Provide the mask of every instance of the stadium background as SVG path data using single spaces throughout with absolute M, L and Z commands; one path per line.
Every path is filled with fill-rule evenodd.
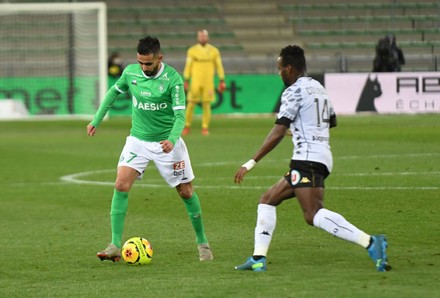
M 276 66 L 274 62 L 281 48 L 288 44 L 294 43 L 303 46 L 307 55 L 309 72 L 313 74 L 322 74 L 326 72 L 371 72 L 377 40 L 389 33 L 395 33 L 398 45 L 402 47 L 407 61 L 403 71 L 434 71 L 438 69 L 437 56 L 440 52 L 440 30 L 439 1 L 413 0 L 394 0 L 346 1 L 336 0 L 318 1 L 314 0 L 300 1 L 277 0 L 273 1 L 257 0 L 223 0 L 217 1 L 193 0 L 149 2 L 147 6 L 138 1 L 106 0 L 108 11 L 108 37 L 109 51 L 119 51 L 127 62 L 134 62 L 133 45 L 139 36 L 150 34 L 160 37 L 168 61 L 180 71 L 183 71 L 186 51 L 188 47 L 195 43 L 195 31 L 201 28 L 206 28 L 210 31 L 211 42 L 221 50 L 225 68 L 228 74 L 276 74 Z
M 108 55 L 115 52 L 119 53 L 124 63 L 136 63 L 135 48 L 137 40 L 146 35 L 155 35 L 161 40 L 166 62 L 182 73 L 185 61 L 186 50 L 195 43 L 195 32 L 203 27 L 209 30 L 212 43 L 220 49 L 227 78 L 228 90 L 222 95 L 218 95 L 213 107 L 213 114 L 245 113 L 249 114 L 270 113 L 276 111 L 280 94 L 283 88 L 278 76 L 275 62 L 280 49 L 288 44 L 298 44 L 305 49 L 309 74 L 325 84 L 324 75 L 330 73 L 371 73 L 377 40 L 389 33 L 396 34 L 398 46 L 402 48 L 406 61 L 402 72 L 434 72 L 438 70 L 438 59 L 440 44 L 440 1 L 379 0 L 350 2 L 337 0 L 323 1 L 294 1 L 280 0 L 274 1 L 250 0 L 228 1 L 164 0 L 160 2 L 109 0 L 107 4 L 107 25 Z M 26 83 L 27 93 L 24 100 L 17 91 L 23 87 L 23 76 L 30 76 L 29 67 L 24 67 L 24 74 L 11 74 L 7 71 L 0 71 L 0 97 L 22 99 L 31 115 L 56 114 L 92 114 L 101 98 L 94 91 L 94 81 L 79 77 L 75 83 L 78 90 L 89 90 L 87 98 L 96 97 L 87 101 L 77 93 L 68 90 L 69 82 L 57 79 L 55 84 L 50 77 L 51 70 L 39 71 L 37 83 Z M 50 95 L 47 101 L 36 98 L 45 79 L 49 85 L 57 85 L 53 93 L 59 94 L 60 101 L 54 103 Z M 130 95 L 120 99 L 109 115 L 130 115 Z M 440 112 L 440 107 L 437 98 L 430 97 L 417 102 L 417 107 L 425 105 L 429 106 L 428 112 Z M 46 56 L 38 56 L 40 61 L 50 61 L 52 53 L 48 50 Z M 8 66 L 7 54 L 1 57 L 3 65 Z M 3 3 L 24 3 L 27 1 L 3 1 Z M 32 3 L 55 2 L 51 1 L 32 1 Z M 109 78 L 109 85 L 113 84 L 115 78 Z M 22 40 L 26 40 L 26 35 L 20 35 Z M 35 34 L 29 29 L 29 36 Z M 200 115 L 200 108 L 195 112 Z
M 131 295 L 158 297 L 378 297 L 388 298 L 439 297 L 439 201 L 440 147 L 438 114 L 410 115 L 368 114 L 338 117 L 338 128 L 332 131 L 332 149 L 335 161 L 334 171 L 326 182 L 326 206 L 339 212 L 370 233 L 386 233 L 389 238 L 389 255 L 393 270 L 384 274 L 378 273 L 365 251 L 306 225 L 296 200 L 285 202 L 277 211 L 277 229 L 270 252 L 269 270 L 263 275 L 234 271 L 233 266 L 241 263 L 252 250 L 256 203 L 261 194 L 285 171 L 292 148 L 290 138 L 285 138 L 276 149 L 254 169 L 243 186 L 233 185 L 233 176 L 236 170 L 261 143 L 273 123 L 273 117 L 217 117 L 212 123 L 212 132 L 209 138 L 194 132 L 185 138 L 197 176 L 196 187 L 202 201 L 207 230 L 215 256 L 214 262 L 204 263 L 198 261 L 188 220 L 174 190 L 167 186 L 152 165 L 143 181 L 137 182 L 131 194 L 124 239 L 141 234 L 152 242 L 155 250 L 153 262 L 148 266 L 135 267 L 98 261 L 95 253 L 107 244 L 109 233 L 109 211 L 117 158 L 130 127 L 129 117 L 115 117 L 104 123 L 95 138 L 87 138 L 85 128 L 90 119 L 47 121 L 0 121 L 0 219 L 0 245 L 3 249 L 0 270 L 0 297 L 125 297 Z M 246 78 L 272 89 L 267 108 L 273 108 L 281 88 L 274 61 L 281 47 L 289 43 L 299 43 L 306 49 L 310 73 L 318 77 L 330 73 L 368 75 L 374 54 L 374 45 L 378 38 L 391 31 L 395 33 L 407 59 L 404 72 L 437 74 L 439 2 L 415 1 L 272 1 L 270 5 L 262 1 L 122 1 L 108 1 L 108 53 L 119 51 L 126 63 L 134 62 L 136 40 L 147 33 L 161 37 L 167 61 L 182 71 L 186 48 L 195 42 L 195 30 L 205 26 L 211 33 L 212 42 L 221 49 L 228 77 Z M 38 61 L 30 43 L 29 59 Z M 195 128 L 201 119 L 195 119 Z

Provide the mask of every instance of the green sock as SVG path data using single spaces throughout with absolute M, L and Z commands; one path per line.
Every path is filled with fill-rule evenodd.
M 208 243 L 208 241 L 204 232 L 204 228 L 202 219 L 202 215 L 201 208 L 198 196 L 194 191 L 192 197 L 188 199 L 184 199 L 182 198 L 184 203 L 195 232 L 196 234 L 196 238 L 197 244 Z
M 115 189 L 112 201 L 110 216 L 111 214 L 111 219 L 112 239 L 111 243 L 115 245 L 120 248 L 121 246 L 122 237 L 124 226 L 124 222 L 126 213 L 128 206 L 128 192 L 120 192 Z

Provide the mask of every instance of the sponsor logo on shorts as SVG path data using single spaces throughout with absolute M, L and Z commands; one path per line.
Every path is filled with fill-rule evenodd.
M 291 184 L 294 185 L 298 184 L 300 182 L 301 178 L 301 176 L 299 172 L 295 170 L 292 170 L 291 173 Z
M 185 162 L 183 161 L 179 161 L 181 162 L 174 163 L 173 166 L 173 175 L 176 176 L 180 176 L 185 174 Z
M 329 137 L 319 136 L 313 136 L 313 141 L 325 142 L 329 142 Z
M 311 182 L 307 177 L 303 177 L 300 181 L 300 183 L 310 183 Z
M 184 169 L 185 167 L 185 162 L 183 161 L 178 162 L 173 164 L 173 169 L 175 170 Z

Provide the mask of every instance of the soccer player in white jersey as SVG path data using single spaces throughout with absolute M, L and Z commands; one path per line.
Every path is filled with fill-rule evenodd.
M 132 126 L 119 160 L 111 207 L 111 219 L 112 239 L 110 245 L 104 250 L 97 253 L 97 257 L 103 260 L 119 261 L 125 217 L 128 205 L 128 194 L 135 180 L 142 178 L 144 172 L 150 161 L 154 162 L 161 175 L 170 187 L 175 187 L 184 203 L 196 235 L 196 241 L 198 245 L 200 261 L 212 260 L 213 256 L 205 234 L 200 203 L 191 182 L 194 178 L 189 155 L 181 134 L 185 124 L 185 106 L 186 102 L 182 79 L 179 73 L 170 66 L 164 63 L 159 41 L 156 37 L 147 36 L 139 41 L 137 48 L 137 64 L 128 65 L 119 80 L 108 91 L 93 120 L 87 127 L 88 136 L 94 136 L 99 125 L 119 94 L 130 92 L 132 96 Z
M 388 265 L 386 256 L 387 241 L 384 235 L 371 236 L 354 226 L 339 214 L 324 208 L 323 204 L 324 194 L 324 181 L 332 169 L 332 155 L 329 143 L 329 128 L 336 126 L 336 116 L 325 89 L 318 81 L 306 76 L 306 64 L 304 52 L 300 47 L 295 45 L 282 48 L 278 60 L 279 73 L 286 87 L 282 95 L 280 109 L 273 127 L 262 144 L 253 157 L 239 168 L 235 175 L 235 183 L 241 183 L 246 175 L 260 160 L 280 143 L 289 128 L 292 132 L 293 152 L 288 173 L 265 192 L 260 199 L 258 207 L 256 226 L 254 232 L 254 249 L 253 256 L 249 257 L 244 264 L 234 267 L 239 270 L 267 271 L 266 257 L 276 224 L 276 207 L 285 200 L 296 197 L 303 211 L 304 218 L 307 223 L 322 229 L 342 239 L 356 243 L 367 249 L 368 253 L 375 263 L 377 271 L 386 271 L 392 268 Z

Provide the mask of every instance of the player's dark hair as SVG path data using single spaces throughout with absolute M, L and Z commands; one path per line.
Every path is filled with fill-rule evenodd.
M 304 53 L 304 50 L 300 47 L 296 45 L 289 45 L 281 50 L 280 55 L 279 55 L 282 59 L 282 66 L 292 65 L 298 72 L 305 72 L 307 68 L 306 65 L 306 61 Z
M 137 48 L 137 52 L 141 55 L 147 55 L 152 54 L 157 55 L 160 51 L 160 44 L 159 40 L 156 37 L 148 36 L 146 38 L 140 39 Z

